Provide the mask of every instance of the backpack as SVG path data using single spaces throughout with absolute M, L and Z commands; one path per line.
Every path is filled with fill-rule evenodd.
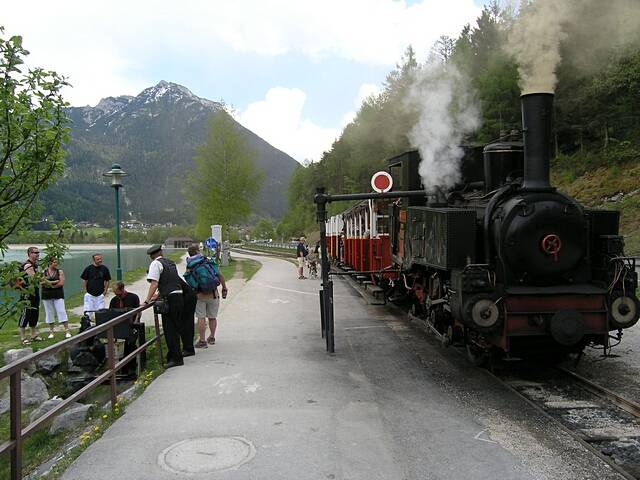
M 185 272 L 184 277 L 188 284 L 190 286 L 200 292 L 209 293 L 214 292 L 220 284 L 217 272 L 214 265 L 210 260 L 203 256 L 199 255 L 191 259 L 187 263 L 188 272 Z

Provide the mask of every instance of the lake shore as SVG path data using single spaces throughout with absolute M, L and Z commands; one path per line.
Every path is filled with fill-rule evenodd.
M 92 244 L 89 243 L 85 244 L 68 244 L 70 250 L 90 250 L 111 249 L 115 249 L 116 247 L 115 243 L 99 244 Z M 27 247 L 33 246 L 44 249 L 46 245 L 36 243 L 34 244 L 11 244 L 7 246 L 9 250 L 23 250 L 26 252 Z M 121 250 L 133 249 L 148 248 L 152 244 L 121 244 Z

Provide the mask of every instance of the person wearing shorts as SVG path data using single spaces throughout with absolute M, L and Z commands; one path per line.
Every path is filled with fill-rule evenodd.
M 39 317 L 40 291 L 39 285 L 36 285 L 32 294 L 23 296 L 22 300 L 27 301 L 28 305 L 23 310 L 18 322 L 21 340 L 22 344 L 27 345 L 33 341 L 40 341 L 43 339 L 38 335 L 37 325 Z M 20 269 L 24 276 L 24 286 L 27 287 L 30 280 L 35 277 L 38 267 L 38 261 L 40 253 L 39 248 L 30 246 L 27 250 L 28 260 L 21 265 Z M 26 335 L 26 326 L 30 327 L 31 333 L 31 340 Z
M 83 300 L 85 312 L 101 310 L 105 308 L 105 298 L 108 292 L 110 282 L 111 278 L 109 269 L 103 263 L 103 257 L 101 253 L 94 253 L 92 256 L 92 263 L 84 269 L 81 275 L 82 286 L 82 290 L 86 292 Z
M 198 329 L 199 339 L 194 346 L 197 348 L 206 348 L 210 345 L 214 345 L 217 326 L 217 316 L 219 308 L 220 296 L 217 290 L 209 293 L 200 291 L 197 292 L 197 300 L 195 313 L 198 323 Z M 215 268 L 222 287 L 222 299 L 226 298 L 228 292 L 224 276 Z M 199 249 L 197 245 L 193 245 L 188 249 L 189 258 L 193 257 L 200 254 Z M 210 335 L 206 338 L 206 320 L 208 320 Z

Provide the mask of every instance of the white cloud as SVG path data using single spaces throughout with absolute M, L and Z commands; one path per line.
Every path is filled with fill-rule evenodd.
M 138 92 L 153 81 L 160 80 L 142 71 L 142 66 L 168 52 L 197 57 L 199 61 L 215 64 L 217 51 L 227 48 L 266 55 L 300 54 L 316 58 L 337 57 L 361 63 L 392 66 L 398 61 L 408 44 L 413 44 L 421 59 L 441 34 L 456 36 L 464 24 L 473 21 L 480 12 L 472 0 L 427 0 L 409 5 L 402 0 L 325 0 L 314 3 L 296 0 L 246 0 L 226 1 L 194 0 L 180 4 L 166 0 L 114 0 L 104 3 L 69 0 L 56 3 L 55 8 L 41 0 L 30 2 L 5 2 L 1 21 L 10 33 L 21 33 L 25 38 L 26 46 L 33 52 L 32 63 L 50 68 L 68 76 L 75 87 L 67 96 L 74 104 L 95 103 L 104 96 Z
M 420 55 L 424 55 L 439 36 L 445 34 L 456 36 L 464 24 L 475 20 L 480 10 L 472 0 L 426 0 L 408 6 L 405 1 L 391 0 L 324 0 L 320 2 L 304 2 L 292 0 L 272 0 L 265 2 L 254 0 L 245 0 L 213 5 L 202 10 L 210 10 L 201 19 L 214 29 L 216 34 L 238 50 L 273 55 L 294 51 L 313 56 L 333 55 L 359 62 L 381 65 L 394 65 L 408 44 L 413 44 Z
M 344 114 L 340 129 L 322 127 L 303 117 L 303 111 L 306 100 L 306 93 L 297 88 L 272 87 L 267 93 L 264 99 L 250 104 L 242 111 L 237 114 L 236 118 L 240 123 L 260 136 L 272 145 L 289 154 L 301 163 L 306 160 L 317 161 L 321 158 L 323 152 L 329 150 L 333 142 L 339 137 L 342 128 L 355 119 L 356 111 L 350 111 Z M 370 96 L 380 93 L 380 87 L 374 84 L 363 84 L 359 89 L 357 96 L 354 100 L 354 107 L 359 108 L 363 101 Z
M 237 115 L 237 120 L 243 125 L 264 139 L 272 145 L 292 156 L 301 163 L 305 160 L 318 161 L 325 150 L 329 149 L 332 143 L 340 133 L 338 129 L 322 127 L 303 117 L 303 109 L 306 99 L 306 95 L 302 90 L 295 88 L 274 87 L 269 90 L 264 99 L 250 104 Z

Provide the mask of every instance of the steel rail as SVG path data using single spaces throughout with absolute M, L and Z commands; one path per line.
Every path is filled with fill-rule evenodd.
M 640 418 L 640 404 L 632 401 L 618 394 L 583 377 L 578 374 L 563 367 L 555 367 L 560 371 L 569 376 L 581 386 L 591 393 L 600 398 L 607 400 L 616 406 L 637 418 Z
M 625 470 L 612 459 L 600 451 L 595 447 L 580 433 L 571 429 L 561 421 L 553 416 L 542 407 L 502 379 L 496 374 L 484 368 L 477 367 L 495 380 L 542 415 L 548 420 L 558 426 L 566 433 L 579 443 L 587 450 L 595 455 L 627 480 L 638 480 L 638 478 Z

